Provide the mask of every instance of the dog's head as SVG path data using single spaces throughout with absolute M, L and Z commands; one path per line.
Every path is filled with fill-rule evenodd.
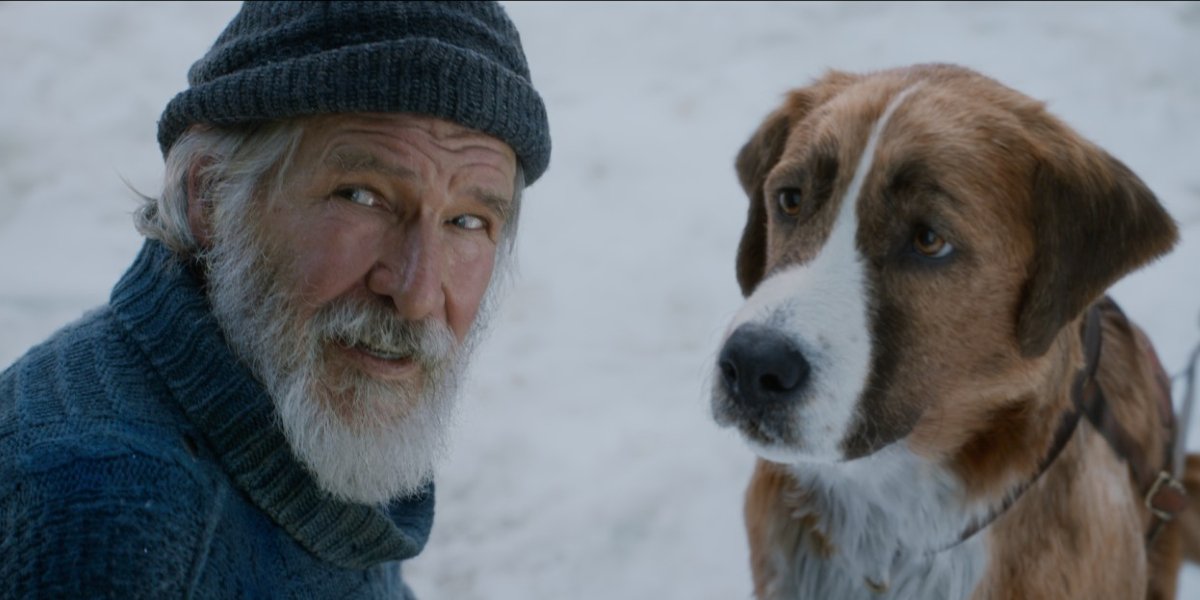
M 781 462 L 846 460 L 868 455 L 897 440 L 915 438 L 927 422 L 931 438 L 943 427 L 972 423 L 1006 402 L 1032 397 L 1045 379 L 1062 375 L 1063 341 L 1084 309 L 1121 276 L 1169 250 L 1177 236 L 1175 224 L 1144 184 L 1125 166 L 1048 114 L 1041 104 L 972 71 L 947 65 L 927 65 L 860 76 L 833 72 L 808 87 L 793 91 L 752 136 L 737 156 L 737 172 L 751 203 L 737 258 L 737 277 L 747 301 L 730 325 L 717 360 L 712 401 L 717 423 L 735 426 L 761 456 Z

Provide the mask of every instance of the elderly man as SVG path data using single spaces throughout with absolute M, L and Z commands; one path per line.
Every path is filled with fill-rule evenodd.
M 165 189 L 139 209 L 135 223 L 148 241 L 105 305 L 35 347 L 0 375 L 0 597 L 410 597 L 398 562 L 422 551 L 433 517 L 432 474 L 468 354 L 482 327 L 515 233 L 521 190 L 545 172 L 551 145 L 544 105 L 534 89 L 517 32 L 499 5 L 473 2 L 367 3 L 247 2 L 189 76 L 190 87 L 171 101 L 160 119 L 158 140 L 166 157 Z

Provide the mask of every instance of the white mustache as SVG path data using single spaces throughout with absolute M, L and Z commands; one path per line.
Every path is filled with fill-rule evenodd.
M 336 301 L 322 308 L 310 321 L 309 327 L 316 339 L 335 342 L 348 347 L 363 347 L 377 354 L 409 358 L 426 367 L 432 368 L 451 358 L 457 345 L 456 338 L 447 325 L 433 319 L 414 321 L 399 318 L 381 305 L 345 299 Z

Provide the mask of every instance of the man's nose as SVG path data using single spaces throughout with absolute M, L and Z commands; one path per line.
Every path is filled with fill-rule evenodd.
M 390 299 L 402 319 L 416 320 L 438 315 L 444 305 L 443 275 L 444 265 L 444 253 L 438 241 L 438 231 L 434 225 L 423 223 L 413 223 L 405 227 L 398 228 L 385 237 L 378 261 L 368 276 L 368 287 L 375 293 Z

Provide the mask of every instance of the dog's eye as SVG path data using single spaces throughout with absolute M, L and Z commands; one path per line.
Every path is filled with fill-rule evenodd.
M 918 253 L 926 257 L 933 258 L 943 258 L 949 255 L 953 250 L 953 246 L 934 230 L 928 227 L 921 226 L 917 229 L 912 238 L 912 246 Z
M 802 207 L 803 195 L 801 190 L 796 188 L 784 188 L 779 191 L 777 195 L 777 202 L 780 208 L 787 214 L 791 216 L 796 216 L 800 214 Z

